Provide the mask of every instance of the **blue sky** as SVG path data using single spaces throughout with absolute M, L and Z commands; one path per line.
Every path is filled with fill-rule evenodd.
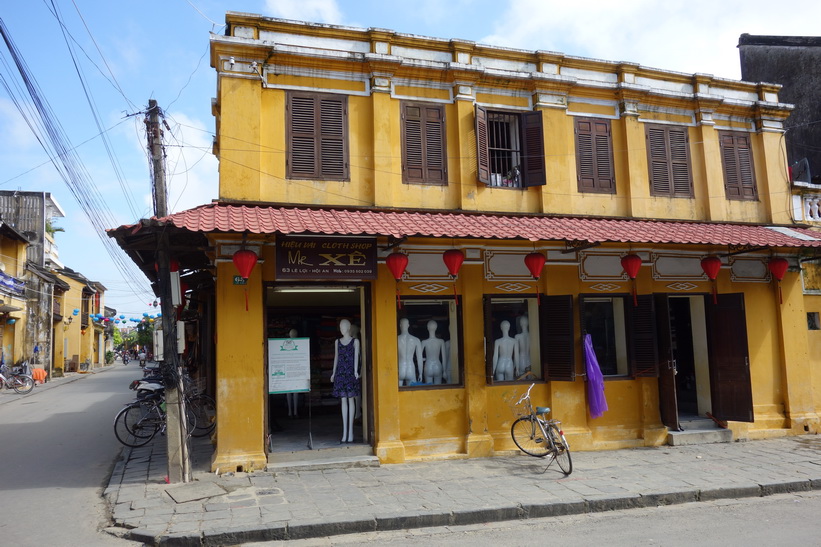
M 75 148 L 104 212 L 117 227 L 152 215 L 150 181 L 142 112 L 152 97 L 166 113 L 170 131 L 168 154 L 169 208 L 176 212 L 217 198 L 217 160 L 209 153 L 215 124 L 209 106 L 217 85 L 208 57 L 209 33 L 223 33 L 225 10 L 360 27 L 379 27 L 412 34 L 461 39 L 520 49 L 557 51 L 568 55 L 630 62 L 687 73 L 705 73 L 736 79 L 740 77 L 737 46 L 739 34 L 820 35 L 821 3 L 816 0 L 769 2 L 758 0 L 644 0 L 561 2 L 553 0 L 417 0 L 410 2 L 355 0 L 142 0 L 138 2 L 102 0 L 9 0 L 0 10 L 0 17 L 69 141 Z M 16 108 L 11 95 L 0 88 L 0 190 L 50 191 L 66 212 L 57 239 L 63 264 L 107 286 L 106 303 L 129 317 L 155 312 L 152 294 L 140 289 L 147 286 L 119 272 L 87 217 Z M 0 44 L 0 76 L 14 89 L 21 82 L 4 45 Z M 61 16 L 73 57 L 53 10 Z

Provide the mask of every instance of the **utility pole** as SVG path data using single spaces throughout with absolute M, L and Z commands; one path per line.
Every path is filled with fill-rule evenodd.
M 162 369 L 165 387 L 168 473 L 169 482 L 191 482 L 191 469 L 187 430 L 185 416 L 183 374 L 177 351 L 177 339 L 175 313 L 172 298 L 168 234 L 163 229 L 158 235 L 157 247 L 158 289 L 161 300 L 163 343 L 163 358 Z M 161 111 L 155 100 L 149 100 L 148 116 L 146 122 L 148 145 L 151 156 L 153 172 L 153 189 L 155 216 L 159 218 L 167 216 L 167 199 L 160 118 Z

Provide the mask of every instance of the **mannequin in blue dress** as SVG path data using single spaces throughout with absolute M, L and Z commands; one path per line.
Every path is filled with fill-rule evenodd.
M 342 319 L 339 324 L 339 329 L 342 336 L 334 342 L 334 363 L 331 378 L 333 385 L 333 396 L 340 398 L 343 424 L 343 432 L 341 443 L 348 443 L 353 442 L 353 429 L 356 407 L 354 398 L 360 394 L 359 372 L 356 366 L 359 359 L 359 340 L 351 336 L 351 323 L 346 319 Z

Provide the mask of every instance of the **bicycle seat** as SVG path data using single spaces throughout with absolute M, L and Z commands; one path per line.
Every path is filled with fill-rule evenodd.
M 536 409 L 536 413 L 539 414 L 549 414 L 551 410 L 550 407 L 538 407 L 537 405 Z

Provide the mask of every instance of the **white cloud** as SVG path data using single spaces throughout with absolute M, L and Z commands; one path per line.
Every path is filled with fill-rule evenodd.
M 691 0 L 687 2 L 658 2 L 654 0 L 627 0 L 616 2 L 605 0 L 569 3 L 552 0 L 512 0 L 505 12 L 499 15 L 493 33 L 481 39 L 482 43 L 533 50 L 551 50 L 570 55 L 617 61 L 635 62 L 646 66 L 690 73 L 708 73 L 723 77 L 740 78 L 738 40 L 741 33 L 784 35 L 813 35 L 818 33 L 817 21 L 821 18 L 821 4 L 814 0 L 796 0 L 790 3 L 790 9 L 774 9 L 772 2 L 761 0 Z
M 332 24 L 342 24 L 343 18 L 336 0 L 266 0 L 265 5 L 268 14 L 275 17 Z

